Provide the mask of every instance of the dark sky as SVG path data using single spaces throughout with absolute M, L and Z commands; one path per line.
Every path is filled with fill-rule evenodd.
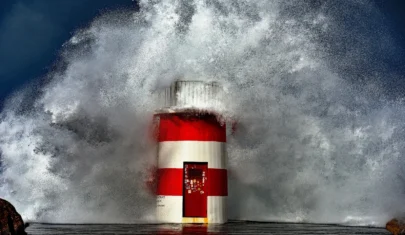
M 56 59 L 62 44 L 70 38 L 75 30 L 87 25 L 95 17 L 101 14 L 105 11 L 121 8 L 137 8 L 136 3 L 131 0 L 0 0 L 0 101 L 3 101 L 5 97 L 28 82 L 40 77 L 44 75 Z
M 397 61 L 403 66 L 405 65 L 404 61 L 405 59 L 405 55 L 403 54 L 405 51 L 405 0 L 374 0 L 376 5 L 382 13 L 384 17 L 384 20 L 391 34 L 395 39 L 398 46 L 399 46 L 398 50 L 401 50 L 402 54 L 401 58 Z
M 19 89 L 25 84 L 44 75 L 56 59 L 61 45 L 71 37 L 73 32 L 77 29 L 85 26 L 95 17 L 105 11 L 120 8 L 137 8 L 136 3 L 132 0 L 0 0 L 0 107 L 5 98 L 12 92 Z M 387 25 L 399 44 L 405 51 L 405 0 L 373 0 L 383 14 Z M 401 58 L 396 61 L 402 64 L 403 59 Z

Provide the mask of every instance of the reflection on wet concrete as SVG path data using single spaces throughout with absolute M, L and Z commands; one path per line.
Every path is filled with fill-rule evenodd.
M 97 235 L 101 234 L 106 235 L 182 235 L 190 234 L 203 235 L 233 235 L 237 234 L 250 235 L 254 234 L 269 235 L 295 235 L 299 234 L 312 235 L 320 234 L 325 235 L 376 235 L 391 234 L 383 228 L 363 227 L 350 227 L 335 225 L 311 224 L 277 223 L 263 223 L 253 222 L 233 221 L 227 224 L 209 225 L 187 224 L 50 224 L 32 223 L 27 229 L 28 235 L 69 235 L 73 234 L 88 235 Z
M 227 235 L 227 226 L 221 225 L 198 224 L 161 224 L 163 225 L 158 225 L 157 228 L 156 234 L 159 235 L 176 235 L 193 234 L 197 234 L 204 235 L 202 234 L 213 235 Z

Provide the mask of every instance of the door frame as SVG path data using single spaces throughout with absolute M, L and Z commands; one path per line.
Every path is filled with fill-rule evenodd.
M 183 198 L 182 203 L 182 217 L 185 218 L 196 218 L 194 217 L 185 217 L 185 197 L 186 193 L 185 182 L 185 165 L 188 164 L 205 165 L 207 165 L 207 173 L 206 171 L 207 178 L 207 182 L 209 182 L 208 169 L 208 162 L 194 162 L 186 161 L 188 162 L 183 162 L 183 173 L 182 186 L 183 190 L 182 195 Z M 207 204 L 208 202 L 208 195 L 207 193 L 205 194 L 207 198 Z M 208 203 L 206 206 L 208 210 Z M 199 217 L 202 218 L 206 218 L 204 217 Z M 208 212 L 207 210 L 207 214 Z

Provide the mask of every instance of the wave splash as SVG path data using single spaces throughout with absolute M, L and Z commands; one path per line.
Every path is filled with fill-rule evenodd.
M 145 136 L 153 111 L 160 106 L 152 95 L 178 78 L 218 82 L 223 85 L 226 94 L 221 104 L 210 107 L 239 122 L 237 133 L 228 140 L 230 179 L 229 219 L 329 223 L 360 225 L 382 225 L 390 218 L 404 211 L 403 194 L 405 190 L 403 165 L 405 117 L 402 97 L 392 97 L 380 82 L 386 65 L 369 62 L 371 55 L 384 53 L 361 41 L 375 41 L 386 32 L 379 30 L 374 35 L 361 25 L 346 26 L 351 21 L 363 20 L 374 28 L 383 27 L 371 19 L 379 14 L 371 3 L 364 1 L 328 2 L 225 0 L 150 1 L 142 0 L 139 12 L 112 12 L 98 18 L 87 28 L 78 31 L 63 47 L 59 64 L 33 98 L 30 91 L 22 91 L 11 98 L 1 114 L 0 131 L 0 151 L 2 163 L 0 197 L 9 198 L 27 219 L 46 222 L 115 223 L 153 222 L 154 199 L 143 186 L 146 169 L 155 163 L 153 147 Z M 366 13 L 359 15 L 357 8 Z

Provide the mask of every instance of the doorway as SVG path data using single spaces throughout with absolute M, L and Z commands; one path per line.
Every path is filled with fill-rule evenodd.
M 183 217 L 207 217 L 207 203 L 208 189 L 207 185 L 208 181 L 208 162 L 184 162 L 183 171 L 184 175 L 183 180 Z

